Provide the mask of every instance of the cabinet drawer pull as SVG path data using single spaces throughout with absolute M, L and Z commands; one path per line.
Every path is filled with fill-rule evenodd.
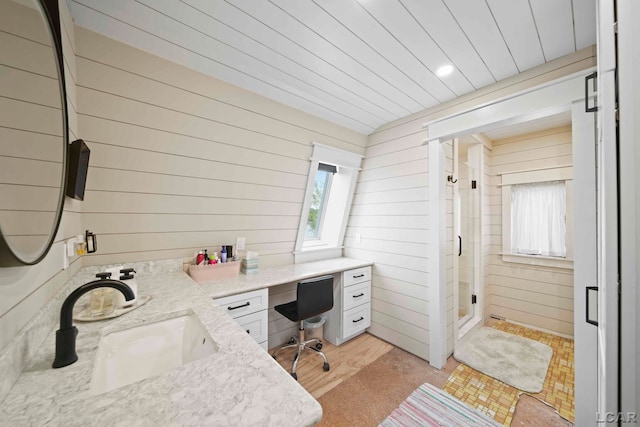
M 358 298 L 364 296 L 364 293 L 361 293 L 357 295 L 353 295 L 353 298 Z
M 360 278 L 365 276 L 365 274 L 361 274 L 359 275 L 355 275 L 353 276 L 354 280 L 356 278 Z
M 229 311 L 237 309 L 244 307 L 250 306 L 250 302 L 245 302 L 247 303 L 234 307 L 230 307 L 230 306 L 227 308 Z
M 361 316 L 360 318 L 356 320 L 352 320 L 353 323 L 357 323 L 365 319 L 364 318 L 364 317 Z

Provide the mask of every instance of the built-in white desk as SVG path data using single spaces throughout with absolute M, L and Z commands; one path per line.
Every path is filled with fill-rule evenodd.
M 246 275 L 242 274 L 235 277 L 200 283 L 205 292 L 219 305 L 226 308 L 228 313 L 264 348 L 268 348 L 268 316 L 267 311 L 270 306 L 268 299 L 268 288 L 292 283 L 311 278 L 330 274 L 334 275 L 334 307 L 327 315 L 324 330 L 325 339 L 337 346 L 362 332 L 371 324 L 371 268 L 372 262 L 349 258 L 337 258 L 326 260 L 268 268 L 261 268 L 258 273 Z M 270 343 L 274 346 L 280 343 Z

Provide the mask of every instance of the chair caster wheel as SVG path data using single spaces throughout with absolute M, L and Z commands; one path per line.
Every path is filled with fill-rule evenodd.
M 321 342 L 320 342 L 316 344 L 315 347 L 317 350 L 321 350 L 323 346 Z
M 323 368 L 323 369 L 325 372 L 330 370 L 330 366 L 329 363 L 324 363 Z
M 297 375 L 296 373 L 291 373 L 291 375 L 296 381 L 298 380 Z
M 295 344 L 296 341 L 295 340 L 293 337 L 291 337 L 288 342 L 289 345 Z

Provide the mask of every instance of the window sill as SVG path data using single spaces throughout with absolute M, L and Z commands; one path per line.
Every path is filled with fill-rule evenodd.
M 333 246 L 325 245 L 321 246 L 317 246 L 309 248 L 304 248 L 300 251 L 293 251 L 294 261 L 296 264 L 300 263 L 316 261 L 327 259 L 338 258 L 342 256 L 342 252 L 343 246 Z
M 571 259 L 551 257 L 532 255 L 512 254 L 500 253 L 503 262 L 526 264 L 531 265 L 547 267 L 550 267 L 573 270 L 573 260 Z
M 316 244 L 318 245 L 313 245 L 305 246 L 299 251 L 294 251 L 293 254 L 296 255 L 313 252 L 332 251 L 338 249 L 342 250 L 345 246 L 332 246 L 325 244 Z

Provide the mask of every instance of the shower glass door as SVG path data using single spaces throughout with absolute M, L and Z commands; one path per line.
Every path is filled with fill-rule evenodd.
M 479 222 L 479 209 L 478 192 L 474 178 L 476 176 L 475 169 L 469 165 L 465 158 L 461 158 L 459 162 L 459 209 L 459 213 L 458 262 L 458 325 L 461 329 L 474 315 L 474 299 L 476 275 L 475 267 L 476 261 L 476 241 Z

